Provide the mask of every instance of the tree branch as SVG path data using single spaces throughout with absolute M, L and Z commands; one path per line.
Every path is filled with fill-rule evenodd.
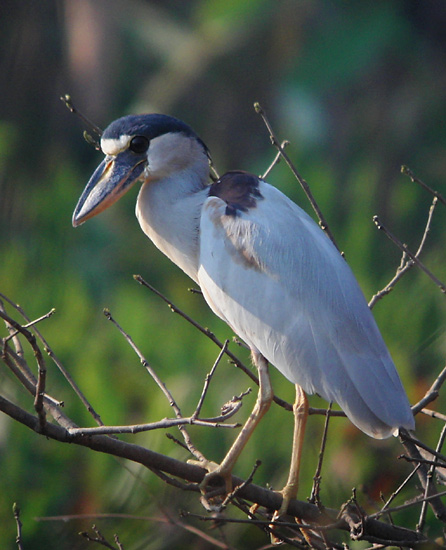
M 61 442 L 74 444 L 89 448 L 95 451 L 131 460 L 151 469 L 155 468 L 169 474 L 197 484 L 201 482 L 207 471 L 198 466 L 182 462 L 134 444 L 117 440 L 104 435 L 85 436 L 79 435 L 71 435 L 68 430 L 54 424 L 46 423 L 44 431 L 45 436 Z M 386 524 L 372 518 L 366 518 L 362 535 L 363 540 L 393 541 L 396 543 L 408 541 L 413 545 L 427 540 L 424 536 L 411 530 Z M 333 525 L 338 514 L 337 510 L 327 509 L 321 510 L 315 505 L 302 501 L 292 500 L 289 506 L 288 513 L 310 523 L 309 529 L 313 523 L 315 529 L 325 525 Z M 258 504 L 270 510 L 279 510 L 283 498 L 280 494 L 251 483 L 243 487 L 236 496 Z M 41 434 L 39 419 L 25 411 L 0 395 L 0 410 L 18 422 Z M 350 531 L 347 521 L 341 520 L 335 523 L 338 529 Z M 232 480 L 234 488 L 245 482 L 241 479 L 233 475 Z M 210 485 L 216 485 L 216 481 L 211 480 Z M 198 484 L 194 490 L 199 491 Z
M 373 220 L 378 229 L 384 232 L 387 237 L 401 250 L 423 271 L 428 275 L 431 279 L 440 289 L 442 293 L 446 293 L 446 286 L 419 260 L 417 256 L 410 251 L 406 244 L 403 243 L 384 226 L 381 222 L 378 216 L 374 216 Z
M 319 221 L 320 226 L 325 232 L 337 249 L 339 250 L 333 235 L 326 221 L 324 216 L 315 199 L 308 184 L 302 176 L 298 172 L 296 168 L 284 150 L 284 146 L 277 138 L 267 117 L 265 112 L 259 103 L 255 101 L 254 106 L 255 111 L 260 115 L 269 133 L 272 144 L 277 148 L 279 153 L 284 159 L 294 176 L 301 186 L 305 193 Z

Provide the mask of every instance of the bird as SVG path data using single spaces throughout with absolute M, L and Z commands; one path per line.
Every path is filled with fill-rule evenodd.
M 216 180 L 210 177 L 211 155 L 206 145 L 188 124 L 172 116 L 154 113 L 124 116 L 112 122 L 102 133 L 100 147 L 105 157 L 91 176 L 74 210 L 72 225 L 76 227 L 110 207 L 137 182 L 141 182 L 136 205 L 136 215 L 142 230 L 158 249 L 198 284 L 208 305 L 248 346 L 259 375 L 259 391 L 253 411 L 220 464 L 209 461 L 201 465 L 208 471 L 200 485 L 203 493 L 214 476 L 224 479 L 227 493 L 231 490 L 231 473 L 240 454 L 274 397 L 269 375 L 269 363 L 277 368 L 296 387 L 291 465 L 287 482 L 283 489 L 279 514 L 285 514 L 290 500 L 296 498 L 305 428 L 309 408 L 307 394 L 317 394 L 330 403 L 336 402 L 353 424 L 366 434 L 378 439 L 396 435 L 401 428 L 415 430 L 414 418 L 408 399 L 392 359 L 354 274 L 331 240 L 310 216 L 276 187 L 257 176 L 241 170 L 229 171 Z

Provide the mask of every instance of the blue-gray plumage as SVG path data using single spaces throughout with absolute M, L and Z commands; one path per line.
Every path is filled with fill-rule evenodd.
M 297 478 L 307 405 L 304 391 L 338 403 L 353 423 L 370 436 L 378 438 L 387 437 L 401 428 L 414 429 L 414 420 L 407 398 L 392 360 L 362 293 L 350 268 L 324 233 L 306 213 L 277 189 L 255 176 L 244 172 L 229 172 L 213 184 L 209 184 L 209 151 L 191 128 L 179 120 L 163 115 L 139 115 L 120 118 L 105 130 L 101 140 L 101 147 L 106 157 L 93 175 L 80 199 L 73 216 L 73 225 L 77 226 L 106 208 L 114 202 L 138 180 L 143 182 L 138 196 L 136 213 L 142 229 L 158 248 L 200 285 L 207 303 L 251 348 L 261 382 L 258 401 L 254 412 L 226 457 L 212 475 L 228 476 L 247 439 L 272 399 L 266 360 L 270 362 L 297 387 L 296 424 L 292 472 L 284 492 L 284 507 L 297 491 Z

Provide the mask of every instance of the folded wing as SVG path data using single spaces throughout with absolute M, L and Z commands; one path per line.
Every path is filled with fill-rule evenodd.
M 354 424 L 367 434 L 379 438 L 387 437 L 399 427 L 414 428 L 414 421 L 407 398 L 392 360 L 356 280 L 347 264 L 319 227 L 306 213 L 279 191 L 258 179 L 256 186 L 248 201 L 231 204 L 221 196 L 210 196 L 203 205 L 200 226 L 200 262 L 198 278 L 205 297 L 213 311 L 230 325 L 233 329 L 250 347 L 259 351 L 291 381 L 302 386 L 307 393 L 317 393 L 330 402 L 337 402 Z

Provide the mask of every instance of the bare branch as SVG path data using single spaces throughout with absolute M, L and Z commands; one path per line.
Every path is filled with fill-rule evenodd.
M 111 550 L 116 550 L 116 548 L 109 543 L 101 533 L 98 528 L 94 525 L 93 524 L 92 529 L 95 533 L 95 536 L 91 536 L 86 532 L 80 532 L 79 535 L 83 537 L 88 541 L 97 543 Z M 122 545 L 119 545 L 118 549 L 122 549 Z
M 65 105 L 70 112 L 78 116 L 87 128 L 88 128 L 100 138 L 103 132 L 100 128 L 91 121 L 81 112 L 76 108 L 69 93 L 64 95 L 59 98 Z M 94 138 L 85 132 L 84 137 L 88 143 L 92 144 L 98 150 L 100 150 L 100 145 L 97 139 Z
M 446 365 L 440 373 L 432 385 L 421 400 L 412 407 L 413 414 L 416 415 L 430 403 L 437 399 L 439 395 L 439 391 L 443 384 L 446 380 Z
M 415 438 L 410 436 L 408 432 L 404 429 L 402 430 L 402 439 L 413 444 L 417 447 L 426 451 L 439 459 L 444 462 L 446 462 L 446 456 L 431 448 L 419 440 Z M 401 439 L 401 433 L 400 436 Z
M 432 279 L 433 282 L 440 288 L 441 292 L 446 293 L 446 286 L 436 277 L 432 273 L 417 257 L 417 256 L 408 249 L 407 245 L 403 243 L 384 226 L 380 221 L 378 216 L 374 216 L 373 220 L 378 229 L 384 232 L 387 237 L 401 250 L 410 257 L 413 262 Z
M 427 474 L 427 481 L 424 494 L 425 500 L 431 492 L 431 487 L 433 483 L 433 477 L 435 470 L 436 466 L 440 465 L 438 456 L 436 456 L 432 465 L 431 463 L 429 470 Z M 427 504 L 426 499 L 423 503 L 422 508 L 420 513 L 420 517 L 417 526 L 417 531 L 422 531 L 424 527 L 425 520 L 427 511 Z M 446 436 L 446 423 L 442 429 L 436 449 L 436 453 L 440 453 Z
M 278 152 L 270 165 L 261 177 L 261 179 L 265 180 L 269 174 L 273 169 L 280 161 L 282 157 L 282 150 L 284 150 L 290 143 L 289 141 L 285 140 L 280 144 L 280 147 Z
M 0 317 L 4 320 L 9 334 L 2 339 L 1 358 L 21 384 L 33 395 L 35 412 L 31 414 L 0 395 L 0 410 L 37 433 L 61 442 L 79 445 L 95 451 L 130 460 L 142 465 L 168 484 L 185 491 L 199 492 L 199 484 L 206 472 L 197 464 L 184 463 L 142 447 L 108 436 L 119 433 L 136 433 L 150 430 L 177 427 L 181 430 L 186 445 L 175 440 L 200 461 L 206 460 L 192 443 L 186 429 L 187 424 L 200 426 L 234 428 L 238 425 L 224 423 L 239 410 L 246 392 L 234 397 L 222 407 L 221 415 L 211 418 L 201 418 L 200 414 L 214 374 L 225 354 L 253 380 L 258 380 L 228 349 L 228 341 L 221 343 L 212 333 L 185 314 L 139 276 L 135 276 L 136 280 L 162 298 L 172 310 L 180 315 L 214 342 L 220 349 L 213 366 L 206 378 L 194 412 L 189 416 L 183 418 L 180 408 L 165 385 L 158 377 L 132 339 L 112 317 L 108 309 L 103 312 L 120 331 L 139 358 L 142 364 L 162 390 L 175 414 L 175 418 L 165 418 L 156 422 L 126 426 L 102 426 L 91 428 L 78 428 L 71 419 L 60 413 L 61 403 L 45 393 L 46 371 L 39 338 L 53 361 L 58 365 L 46 342 L 38 331 L 36 325 L 51 316 L 54 310 L 33 321 L 29 320 L 17 305 L 6 299 L 28 321 L 21 325 L 7 313 L 0 299 Z M 317 549 L 342 548 L 324 536 L 329 529 L 349 531 L 353 540 L 367 540 L 382 547 L 391 545 L 415 547 L 420 544 L 432 544 L 423 533 L 427 507 L 431 507 L 438 519 L 446 523 L 446 509 L 441 500 L 446 492 L 438 492 L 434 482 L 435 474 L 442 477 L 446 469 L 446 457 L 441 452 L 446 435 L 446 423 L 443 428 L 435 450 L 413 438 L 403 429 L 400 436 L 407 453 L 402 458 L 417 465 L 376 514 L 366 515 L 354 496 L 341 511 L 323 508 L 319 498 L 321 474 L 330 416 L 345 416 L 342 411 L 331 411 L 331 404 L 328 410 L 311 409 L 309 413 L 326 415 L 325 424 L 310 502 L 292 501 L 289 508 L 290 515 L 299 518 L 298 522 L 278 522 L 273 526 L 282 528 L 286 536 L 279 535 L 280 539 L 295 547 L 303 548 L 306 543 Z M 230 504 L 240 508 L 252 519 L 247 521 L 271 533 L 271 511 L 280 508 L 281 495 L 253 484 L 253 475 L 257 467 L 257 463 L 247 481 L 232 476 L 234 491 L 228 495 L 219 509 L 218 515 Z M 408 269 L 418 264 L 445 293 L 446 288 L 419 260 L 430 230 L 434 211 L 441 195 L 431 190 L 435 195 L 418 249 L 414 254 L 374 218 L 375 223 L 403 252 L 401 262 L 392 281 L 372 299 L 372 306 L 381 296 L 390 291 Z M 446 415 L 429 410 L 426 406 L 437 398 L 446 379 L 446 365 L 423 398 L 412 407 L 414 415 L 419 412 L 446 422 Z M 380 516 L 409 508 L 421 508 L 417 531 L 403 528 L 379 520 Z M 420 479 L 423 494 L 400 506 L 389 507 L 394 500 L 413 479 L 415 475 Z M 87 539 L 114 550 L 124 550 L 116 534 L 113 543 L 107 541 L 93 525 L 94 535 L 85 534 Z M 28 344 L 32 347 L 39 374 L 34 375 L 27 362 L 28 352 L 24 346 Z M 17 526 L 17 550 L 22 550 L 20 517 L 18 509 L 13 511 Z M 216 527 L 235 520 L 219 515 L 208 519 L 215 522 Z M 209 484 L 214 488 L 213 495 L 225 493 L 217 478 Z M 268 171 L 284 156 L 283 144 L 277 145 L 278 153 Z M 246 510 L 248 501 L 257 504 L 256 515 Z M 51 414 L 59 425 L 46 421 L 45 413 Z M 288 403 L 275 399 L 285 408 L 292 408 Z M 273 143 L 277 138 L 271 133 Z
M 401 505 L 386 509 L 383 513 L 391 513 L 409 508 L 421 503 L 425 502 L 429 502 L 435 499 L 440 498 L 446 495 L 446 490 L 429 496 L 424 496 L 411 500 L 411 501 Z M 368 516 L 368 518 L 376 518 L 383 514 L 381 510 L 375 513 Z
M 55 312 L 55 308 L 52 308 L 48 313 L 24 325 L 22 325 L 22 327 L 27 329 L 37 324 L 42 321 L 47 319 L 52 316 Z M 14 330 L 16 331 L 11 332 L 10 336 L 6 338 L 5 339 L 6 342 L 8 339 L 13 339 L 15 336 L 19 334 L 19 330 Z M 6 311 L 3 308 L 2 306 L 2 311 Z
M 434 190 L 429 186 L 415 176 L 412 170 L 410 170 L 407 166 L 403 165 L 400 172 L 406 175 L 415 183 L 419 184 L 423 188 L 433 195 L 441 202 L 446 205 L 446 200 L 438 191 Z
M 46 368 L 44 360 L 41 351 L 36 342 L 36 338 L 30 331 L 19 324 L 6 313 L 1 303 L 0 304 L 0 316 L 7 324 L 25 337 L 28 341 L 32 349 L 38 365 L 38 377 L 35 392 L 34 406 L 38 415 L 40 427 L 43 432 L 46 422 L 45 411 L 43 405 L 43 398 L 45 390 Z
M 256 460 L 251 472 L 247 479 L 241 484 L 235 487 L 235 488 L 231 493 L 227 494 L 225 498 L 220 507 L 220 511 L 223 511 L 236 497 L 247 485 L 251 484 L 254 478 L 255 474 L 257 470 L 261 464 L 261 460 Z
M 107 435 L 128 433 L 133 434 L 162 429 L 168 429 L 174 427 L 182 427 L 186 425 L 192 425 L 216 428 L 238 428 L 241 424 L 227 424 L 223 423 L 226 419 L 236 413 L 231 410 L 229 415 L 212 418 L 197 419 L 192 416 L 188 417 L 183 417 L 172 419 L 166 418 L 156 422 L 143 424 L 115 426 L 104 426 L 88 428 L 89 427 L 78 427 L 68 429 L 71 435 Z
M 224 344 L 208 329 L 203 327 L 175 305 L 165 296 L 146 281 L 145 281 L 141 275 L 134 275 L 134 279 L 140 284 L 150 290 L 164 301 L 173 312 L 178 314 L 213 342 L 222 350 Z M 231 359 L 235 366 L 241 370 L 257 385 L 259 385 L 258 379 L 249 368 L 244 365 L 228 348 L 225 353 Z M 274 402 L 287 410 L 292 411 L 292 405 L 274 395 Z
M 57 357 L 39 330 L 34 325 L 33 329 L 37 337 L 42 343 L 46 352 L 52 360 L 68 383 L 74 391 L 86 409 L 91 414 L 98 425 L 103 425 L 101 419 L 75 382 L 71 375 L 68 372 Z M 31 322 L 29 318 L 20 306 L 16 304 L 6 296 L 0 292 L 0 298 L 9 303 L 13 308 L 17 310 L 20 314 L 28 323 Z
M 255 111 L 260 115 L 270 135 L 271 143 L 278 149 L 279 153 L 284 159 L 293 174 L 303 189 L 312 207 L 318 218 L 320 227 L 322 228 L 338 250 L 339 250 L 333 235 L 322 213 L 322 212 L 312 194 L 308 184 L 300 175 L 277 138 L 267 117 L 265 112 L 257 101 L 254 105 Z
M 35 397 L 36 391 L 37 380 L 31 371 L 24 359 L 12 350 L 8 344 L 4 342 L 1 357 L 5 364 L 9 367 L 11 371 L 25 388 L 26 388 L 33 397 Z M 45 393 L 43 398 L 48 400 L 53 406 L 59 407 L 63 406 L 63 402 L 57 400 Z
M 431 460 L 423 458 L 416 459 L 406 455 L 401 455 L 397 457 L 411 463 L 420 464 L 434 465 L 442 468 L 446 468 L 446 463 L 442 464 L 438 461 L 438 459 Z M 413 471 L 412 474 L 414 473 Z
M 192 416 L 192 418 L 198 418 L 207 392 L 213 375 L 221 359 L 226 352 L 229 341 L 226 340 L 218 355 L 218 356 L 210 372 L 206 375 L 205 380 L 204 386 L 195 411 Z
M 150 469 L 154 468 L 183 479 L 197 483 L 201 482 L 206 472 L 203 468 L 168 457 L 134 444 L 125 442 L 102 435 L 89 437 L 79 436 L 71 436 L 67 430 L 54 424 L 46 423 L 44 436 L 63 442 L 68 442 L 92 449 L 92 450 L 128 459 L 141 464 Z M 363 536 L 363 540 L 398 541 L 409 541 L 413 544 L 427 540 L 424 536 L 408 529 L 389 525 L 374 519 L 366 518 Z M 319 510 L 317 506 L 303 501 L 292 500 L 289 506 L 288 513 L 293 516 L 301 518 L 316 527 L 333 524 L 338 512 L 330 509 Z M 239 491 L 238 496 L 249 501 L 254 502 L 271 510 L 279 510 L 283 497 L 279 494 L 251 483 Z M 0 396 L 0 410 L 4 412 L 17 421 L 40 433 L 38 419 Z M 240 478 L 233 476 L 232 481 L 234 488 L 244 482 Z M 347 523 L 340 521 L 336 524 L 339 529 L 349 530 Z M 198 485 L 194 489 L 198 491 Z M 210 485 L 215 481 L 211 480 Z
M 117 545 L 118 549 L 119 550 L 124 550 L 124 548 L 119 539 L 118 535 L 116 534 L 114 534 L 114 540 Z
M 16 522 L 17 530 L 16 542 L 18 549 L 19 550 L 24 550 L 22 543 L 22 523 L 20 519 L 20 510 L 16 502 L 13 505 L 13 514 Z
M 135 352 L 139 358 L 141 363 L 164 394 L 178 419 L 182 419 L 183 416 L 180 409 L 171 393 L 166 386 L 151 367 L 150 365 L 132 339 L 113 318 L 109 310 L 104 308 L 104 314 L 118 329 Z M 182 434 L 188 449 L 194 457 L 195 456 L 201 462 L 206 461 L 206 459 L 193 443 L 184 425 L 180 423 L 178 426 Z
M 318 459 L 318 462 L 315 474 L 313 478 L 313 484 L 310 497 L 309 502 L 313 503 L 320 507 L 321 503 L 319 494 L 320 492 L 321 475 L 323 459 L 325 451 L 326 443 L 327 439 L 329 422 L 332 403 L 330 403 L 326 415 L 323 434 L 321 442 L 321 446 Z
M 412 259 L 407 260 L 407 253 L 403 252 L 400 264 L 397 269 L 395 275 L 385 287 L 373 296 L 368 305 L 371 310 L 378 301 L 391 292 L 396 284 L 405 274 L 408 271 L 416 264 Z M 418 249 L 414 255 L 418 259 L 422 251 L 428 235 L 429 234 L 434 210 L 437 203 L 437 198 L 435 197 L 431 205 L 425 229 Z
M 381 513 L 388 513 L 389 506 L 393 501 L 402 491 L 406 487 L 409 482 L 416 474 L 419 467 L 419 462 L 414 469 L 406 478 L 400 485 L 390 496 L 383 506 L 380 511 L 373 515 L 377 518 L 380 517 Z M 409 459 L 412 461 L 413 459 Z
M 199 331 L 206 336 L 221 349 L 223 348 L 224 344 L 208 329 L 202 326 L 184 312 L 174 304 L 165 296 L 148 282 L 140 275 L 134 275 L 133 277 L 138 283 L 147 288 L 164 301 L 173 312 L 179 315 L 193 326 Z M 247 367 L 241 362 L 239 358 L 232 353 L 229 349 L 226 349 L 225 353 L 231 360 L 235 366 L 241 370 L 257 385 L 259 384 L 257 376 Z M 292 405 L 275 395 L 273 399 L 276 404 L 288 411 L 292 412 Z M 309 409 L 309 414 L 326 415 L 327 413 L 326 409 L 310 408 Z M 330 416 L 343 417 L 347 417 L 343 411 L 330 411 Z
M 423 414 L 432 418 L 438 419 L 444 422 L 446 422 L 446 415 L 445 415 L 429 409 L 423 408 L 420 412 Z
M 438 495 L 434 482 L 428 483 L 428 471 L 426 465 L 418 461 L 419 467 L 417 470 L 417 475 L 422 485 L 424 491 L 426 491 L 425 496 L 429 498 L 429 503 L 436 517 L 443 522 L 446 522 L 446 509 Z M 402 443 L 410 457 L 418 460 L 422 458 L 417 447 L 427 448 L 430 452 L 433 451 L 420 442 L 410 436 L 406 429 L 400 429 L 399 437 Z M 445 459 L 438 453 L 432 452 L 437 456 L 439 455 L 444 461 Z

